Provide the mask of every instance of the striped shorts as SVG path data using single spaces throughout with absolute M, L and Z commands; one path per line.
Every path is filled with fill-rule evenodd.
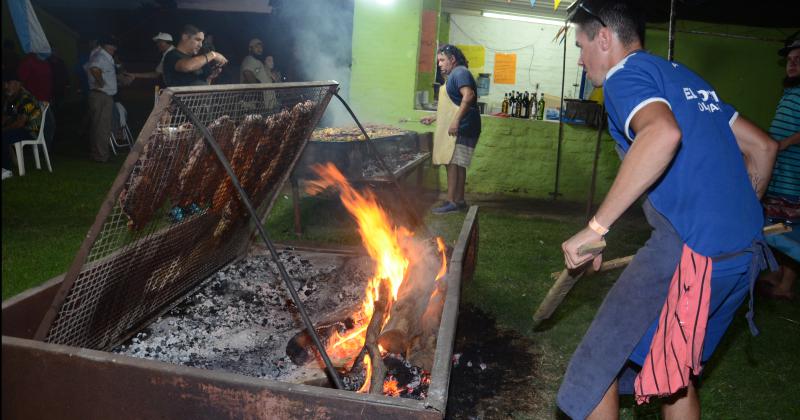
M 465 145 L 456 143 L 454 151 L 450 163 L 461 167 L 468 168 L 471 162 L 474 151 L 474 147 L 469 147 Z

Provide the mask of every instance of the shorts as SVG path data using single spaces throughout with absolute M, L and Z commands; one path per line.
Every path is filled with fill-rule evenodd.
M 474 147 L 470 147 L 462 144 L 456 143 L 450 163 L 451 164 L 463 167 L 468 168 L 471 162 L 474 151 Z

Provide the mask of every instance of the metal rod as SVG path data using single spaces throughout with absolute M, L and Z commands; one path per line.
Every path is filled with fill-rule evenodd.
M 668 41 L 669 39 L 668 52 L 668 60 L 673 62 L 674 58 L 674 46 L 675 42 L 676 20 L 676 10 L 677 0 L 671 0 L 670 13 L 669 30 Z
M 219 161 L 225 169 L 257 228 L 261 237 L 268 249 L 280 272 L 282 278 L 288 289 L 306 328 L 321 356 L 328 372 L 337 389 L 344 389 L 342 382 L 327 353 L 300 299 L 284 266 L 280 260 L 278 254 L 263 225 L 259 219 L 256 211 L 249 198 L 239 182 L 228 161 L 215 139 L 208 129 L 201 123 L 180 98 L 173 97 L 174 101 L 187 116 L 201 133 L 208 144 L 214 151 Z
M 433 236 L 430 230 L 422 218 L 418 213 L 415 206 L 409 200 L 393 172 L 387 166 L 365 129 L 356 116 L 346 101 L 335 91 L 334 96 L 342 103 L 357 125 L 366 139 L 366 143 L 382 169 L 386 172 L 391 182 L 397 189 L 401 199 L 409 210 L 414 220 L 415 224 L 422 227 L 428 236 Z
M 561 193 L 559 193 L 560 173 L 561 152 L 563 137 L 563 126 L 564 124 L 563 119 L 565 103 L 564 99 L 565 83 L 566 63 L 567 43 L 568 27 L 565 22 L 563 45 L 564 43 L 562 66 L 562 74 L 561 93 L 559 119 L 559 128 L 557 146 L 555 181 L 554 192 L 550 193 L 555 201 Z
M 597 170 L 601 147 L 601 141 L 605 119 L 605 115 L 604 106 L 600 105 L 601 110 L 598 125 L 596 144 L 595 153 L 590 184 L 590 188 L 586 211 L 586 221 L 588 222 L 591 216 L 596 189 Z

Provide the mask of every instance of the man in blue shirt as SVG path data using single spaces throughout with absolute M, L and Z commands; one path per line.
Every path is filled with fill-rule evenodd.
M 579 61 L 594 86 L 603 86 L 610 130 L 624 158 L 611 189 L 588 226 L 562 244 L 566 264 L 571 270 L 591 261 L 598 267 L 603 255 L 579 255 L 578 247 L 601 240 L 616 220 L 641 196 L 646 193 L 645 212 L 654 230 L 650 240 L 637 254 L 607 297 L 583 341 L 574 354 L 558 396 L 558 405 L 573 418 L 592 416 L 611 418 L 618 417 L 618 393 L 632 393 L 626 362 L 641 366 L 647 353 L 683 247 L 713 263 L 708 319 L 701 359 L 707 361 L 746 295 L 759 271 L 767 263 L 761 255 L 768 254 L 760 233 L 764 222 L 758 198 L 765 192 L 778 146 L 766 134 L 733 110 L 707 82 L 679 63 L 670 62 L 643 51 L 645 17 L 633 1 L 617 0 L 576 1 L 570 20 L 577 25 L 576 42 L 581 51 Z M 699 400 L 691 381 L 667 399 L 662 409 L 665 418 L 699 418 Z

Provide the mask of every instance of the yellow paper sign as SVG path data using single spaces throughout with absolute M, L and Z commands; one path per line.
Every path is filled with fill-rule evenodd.
M 513 53 L 509 54 L 501 53 L 495 53 L 494 74 L 494 82 L 497 84 L 515 84 L 516 64 L 517 55 Z
M 561 0 L 555 0 L 554 3 L 554 10 L 558 10 L 557 9 L 560 4 Z
M 480 45 L 456 45 L 464 54 L 467 60 L 469 69 L 473 72 L 478 71 L 483 69 L 485 62 L 485 48 Z

